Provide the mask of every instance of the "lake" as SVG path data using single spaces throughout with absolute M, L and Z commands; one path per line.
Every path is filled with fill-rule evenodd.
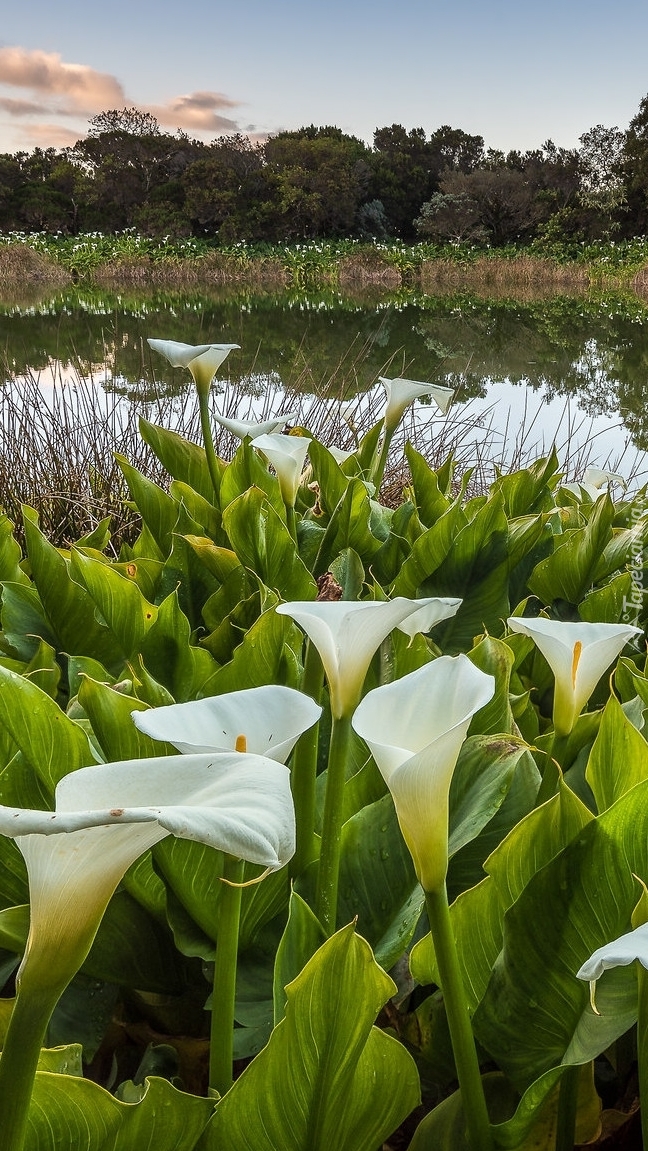
M 126 423 L 135 410 L 147 411 L 164 400 L 177 426 L 187 427 L 193 417 L 193 398 L 186 373 L 176 371 L 147 348 L 146 336 L 192 343 L 221 342 L 241 344 L 223 366 L 216 402 L 229 415 L 270 409 L 283 411 L 299 397 L 299 420 L 309 415 L 309 396 L 340 398 L 358 396 L 358 422 L 380 410 L 374 388 L 378 375 L 406 377 L 454 387 L 456 399 L 446 419 L 422 419 L 423 408 L 416 409 L 418 445 L 425 449 L 453 447 L 462 461 L 515 465 L 555 441 L 567 472 L 573 477 L 589 463 L 608 467 L 636 480 L 648 469 L 648 305 L 631 293 L 546 296 L 533 299 L 488 298 L 463 292 L 432 297 L 406 288 L 385 295 L 345 296 L 338 293 L 259 295 L 240 290 L 211 296 L 154 292 L 145 297 L 79 289 L 49 297 L 0 300 L 0 362 L 6 403 L 35 402 L 34 385 L 46 409 L 67 385 L 72 405 L 80 379 L 89 383 L 97 411 L 121 410 Z

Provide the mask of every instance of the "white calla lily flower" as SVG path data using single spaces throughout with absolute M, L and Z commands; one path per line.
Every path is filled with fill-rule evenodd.
M 276 472 L 284 502 L 289 507 L 293 508 L 311 438 L 274 433 L 261 435 L 254 439 L 254 447 L 261 451 L 271 464 Z
M 588 981 L 590 985 L 590 1000 L 593 1010 L 598 1014 L 594 998 L 596 983 L 606 970 L 621 966 L 628 966 L 636 960 L 648 971 L 648 923 L 644 923 L 632 931 L 625 934 L 595 950 L 588 960 L 582 965 L 576 974 L 578 978 Z
M 20 974 L 39 988 L 64 986 L 85 959 L 109 900 L 126 870 L 140 855 L 169 834 L 200 842 L 273 871 L 282 867 L 293 855 L 295 844 L 294 812 L 288 768 L 262 756 L 235 753 L 174 756 L 101 764 L 77 770 L 63 778 L 56 787 L 54 812 L 0 807 L 0 833 L 15 839 L 27 865 L 31 905 L 29 938 Z
M 573 483 L 566 483 L 561 486 L 580 497 L 583 489 L 594 502 L 604 491 L 608 491 L 611 484 L 620 484 L 625 490 L 627 484 L 624 478 L 616 473 L 588 466 L 584 473 L 582 481 Z
M 445 880 L 448 861 L 448 820 L 450 784 L 458 756 L 473 715 L 492 699 L 495 688 L 494 677 L 481 671 L 464 654 L 455 657 L 443 656 L 398 680 L 370 691 L 360 703 L 352 719 L 352 727 L 365 740 L 392 795 L 400 827 L 412 857 L 419 882 L 427 892 L 440 890 Z
M 439 597 L 431 597 L 417 601 L 422 606 L 397 625 L 398 629 L 413 639 L 416 634 L 429 632 L 435 624 L 456 614 L 462 602 L 461 598 Z
M 171 744 L 184 754 L 218 751 L 243 751 L 285 763 L 300 735 L 314 725 L 320 717 L 322 709 L 310 696 L 291 688 L 278 685 L 267 685 L 188 702 L 131 712 L 134 725 L 148 736 Z
M 386 429 L 393 431 L 399 423 L 406 409 L 415 399 L 425 396 L 430 396 L 443 414 L 447 412 L 454 395 L 454 390 L 443 386 L 400 378 L 390 379 L 378 377 L 385 390 L 387 401 L 387 406 L 384 417 Z
M 356 453 L 353 451 L 341 449 L 335 446 L 328 446 L 327 449 L 338 464 L 341 464 L 351 457 Z
M 194 346 L 182 343 L 149 338 L 147 342 L 151 348 L 165 357 L 173 367 L 187 367 L 194 378 L 198 394 L 204 396 L 208 394 L 214 375 L 231 350 L 239 349 L 239 344 L 206 344 Z
M 304 601 L 281 604 L 275 609 L 278 613 L 290 616 L 306 633 L 319 653 L 328 683 L 333 718 L 351 715 L 360 698 L 363 684 L 373 655 L 387 635 L 405 619 L 420 608 L 421 602 L 399 597 L 390 601 Z
M 248 437 L 253 440 L 263 435 L 279 432 L 286 424 L 296 419 L 296 413 L 286 413 L 286 414 L 260 422 L 251 419 L 247 420 L 240 420 L 228 418 L 214 414 L 214 419 L 238 439 L 243 440 Z
M 569 734 L 604 672 L 618 656 L 626 643 L 642 634 L 642 630 L 636 626 L 602 623 L 553 621 L 548 619 L 512 617 L 507 622 L 511 630 L 530 637 L 542 653 L 552 669 L 555 679 L 553 718 L 556 735 L 565 736 Z

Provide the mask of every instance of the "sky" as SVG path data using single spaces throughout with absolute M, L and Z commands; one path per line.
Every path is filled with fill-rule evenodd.
M 103 110 L 134 106 L 154 114 L 165 131 L 181 129 L 201 140 L 241 131 L 255 138 L 309 124 L 334 125 L 371 143 L 375 129 L 397 123 L 431 133 L 444 123 L 484 137 L 486 147 L 524 150 L 541 146 L 549 137 L 561 147 L 577 147 L 579 136 L 596 124 L 626 128 L 648 90 L 648 5 L 645 0 L 436 0 L 318 0 L 228 0 L 114 0 L 100 5 L 87 0 L 16 0 L 4 9 L 0 30 L 0 153 L 71 144 L 87 133 L 89 119 Z

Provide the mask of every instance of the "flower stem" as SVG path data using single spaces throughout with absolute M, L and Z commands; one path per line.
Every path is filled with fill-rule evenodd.
M 383 478 L 391 443 L 395 429 L 388 430 L 385 424 L 382 443 L 378 460 L 372 471 L 370 478 L 375 485 L 377 493 L 379 491 Z
M 39 1057 L 51 1015 L 63 989 L 24 988 L 19 992 L 13 1009 L 0 1060 L 0 1117 L 3 1151 L 23 1151 L 33 1085 Z
M 213 986 L 211 1018 L 209 1081 L 210 1090 L 223 1095 L 233 1084 L 233 1039 L 239 929 L 242 891 L 241 885 L 244 873 L 244 861 L 226 855 L 223 878 L 225 882 L 221 894 L 217 944 Z
M 290 875 L 295 876 L 301 874 L 314 856 L 314 829 L 319 727 L 318 722 L 300 736 L 294 751 L 291 766 L 291 785 L 295 810 L 296 826 L 296 850 L 290 865 Z M 323 668 L 319 654 L 314 644 L 307 640 L 301 686 L 301 691 L 319 703 L 323 685 Z
M 435 952 L 440 984 L 447 1016 L 471 1151 L 492 1151 L 493 1145 L 492 1135 L 472 1030 L 465 996 L 448 905 L 446 888 L 444 883 L 438 890 L 426 893 L 426 903 Z
M 209 408 L 209 393 L 203 394 L 199 388 L 198 393 L 199 413 L 206 459 L 216 498 L 215 505 L 219 506 L 219 499 L 221 476 L 215 451 L 211 428 Z
M 642 1102 L 641 1113 L 643 1147 L 648 1147 L 648 973 L 641 963 L 636 963 L 638 986 L 637 1054 L 638 1064 L 639 1095 Z
M 558 1101 L 555 1151 L 573 1151 L 575 1139 L 575 1133 L 578 1099 L 579 1076 L 581 1071 L 581 1066 L 570 1066 L 563 1074 L 560 1083 Z
M 316 896 L 316 912 L 323 927 L 330 936 L 335 930 L 336 924 L 343 802 L 346 769 L 351 737 L 351 721 L 349 715 L 333 719 L 330 742 L 319 868 Z
M 295 543 L 297 543 L 297 533 L 295 509 L 293 505 L 285 503 L 286 517 L 287 526 L 291 536 Z

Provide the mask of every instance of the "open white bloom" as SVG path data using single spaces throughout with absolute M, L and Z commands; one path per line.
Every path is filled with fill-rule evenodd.
M 261 451 L 275 469 L 284 502 L 290 508 L 294 505 L 306 456 L 311 442 L 311 438 L 274 433 L 261 435 L 254 439 L 254 447 Z
M 331 602 L 305 601 L 281 604 L 275 609 L 278 613 L 291 616 L 306 633 L 319 652 L 328 682 L 333 717 L 350 716 L 358 702 L 370 662 L 381 641 L 407 617 L 419 609 L 422 602 L 399 597 L 390 601 L 335 601 Z
M 107 904 L 126 869 L 145 851 L 170 834 L 206 844 L 274 871 L 291 859 L 295 845 L 294 811 L 287 767 L 261 756 L 236 753 L 175 756 L 101 764 L 77 770 L 63 778 L 56 787 L 54 812 L 0 807 L 0 834 L 15 838 L 27 864 L 31 906 L 29 939 L 21 970 L 40 987 L 64 984 L 85 960 Z
M 171 744 L 185 754 L 215 751 L 245 751 L 285 763 L 300 735 L 317 722 L 323 709 L 310 697 L 292 688 L 278 685 L 267 685 L 194 701 L 131 712 L 132 719 L 138 729 L 151 737 Z
M 163 355 L 173 367 L 187 367 L 193 376 L 199 395 L 208 395 L 214 375 L 231 350 L 238 349 L 241 345 L 233 344 L 206 344 L 194 346 L 182 343 L 149 338 L 147 342 L 151 348 Z
M 338 464 L 341 464 L 353 456 L 356 452 L 341 449 L 335 446 L 328 446 L 327 449 Z
M 590 982 L 590 997 L 593 1009 L 596 1011 L 594 996 L 596 982 L 606 970 L 620 966 L 627 966 L 637 960 L 648 971 L 648 922 L 597 949 L 577 972 L 577 977 Z
M 378 377 L 385 390 L 387 399 L 387 406 L 385 414 L 385 425 L 388 430 L 393 431 L 400 421 L 406 408 L 417 398 L 430 395 L 439 409 L 445 415 L 454 395 L 454 390 L 443 386 L 400 378 L 390 379 Z
M 495 678 L 481 671 L 464 655 L 440 657 L 398 680 L 370 691 L 360 703 L 352 719 L 352 727 L 365 740 L 392 795 L 400 827 L 412 857 L 418 879 L 426 891 L 437 891 L 445 881 L 448 859 L 448 817 L 450 784 L 458 756 L 473 715 L 490 701 L 495 691 Z
M 594 501 L 613 484 L 619 484 L 625 489 L 627 484 L 624 478 L 619 474 L 593 467 L 588 467 L 585 471 L 581 483 L 567 483 L 562 486 L 580 497 L 583 488 L 590 497 Z
M 397 625 L 398 629 L 412 638 L 419 633 L 428 633 L 436 623 L 455 615 L 462 602 L 460 598 L 439 597 L 417 600 L 422 606 Z
M 240 420 L 228 418 L 214 414 L 215 420 L 240 440 L 244 440 L 247 436 L 254 441 L 260 436 L 277 432 L 287 423 L 293 421 L 296 417 L 296 413 L 287 413 L 280 416 L 260 422 L 253 420 Z
M 512 617 L 507 620 L 510 629 L 532 638 L 552 669 L 555 677 L 555 688 L 553 713 L 555 733 L 560 736 L 568 735 L 604 672 L 617 657 L 627 642 L 643 633 L 641 629 L 633 626 L 602 623 L 554 621 L 542 618 L 533 619 Z

